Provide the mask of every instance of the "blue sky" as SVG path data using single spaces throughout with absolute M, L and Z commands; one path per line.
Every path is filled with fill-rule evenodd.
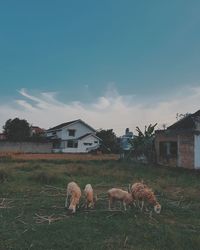
M 16 116 L 27 119 L 31 122 L 47 128 L 61 122 L 80 117 L 96 127 L 113 128 L 119 135 L 127 125 L 134 129 L 137 124 L 143 126 L 147 123 L 155 121 L 161 123 L 172 122 L 177 112 L 193 112 L 200 108 L 198 100 L 192 96 L 198 93 L 200 84 L 200 1 L 186 1 L 182 0 L 164 1 L 159 0 L 151 1 L 119 0 L 72 0 L 54 0 L 14 1 L 8 0 L 0 3 L 0 126 L 4 124 L 6 119 Z M 53 102 L 56 107 L 57 113 L 56 120 L 52 119 L 53 113 L 43 119 L 37 114 L 43 109 L 44 115 L 48 113 L 46 109 L 40 107 L 39 102 L 44 99 L 48 104 Z M 163 103 L 171 104 L 180 101 L 174 107 L 166 108 L 165 116 L 162 116 L 162 110 L 153 115 L 153 107 L 161 109 Z M 122 118 L 113 111 L 106 115 L 107 109 L 120 111 L 121 105 L 127 108 L 122 110 L 126 115 L 122 124 Z M 185 100 L 190 99 L 190 104 L 185 103 L 180 105 L 181 100 Z M 95 110 L 100 104 L 105 105 L 105 109 Z M 62 108 L 73 107 L 70 112 Z M 138 106 L 137 113 L 132 109 Z M 151 112 L 144 108 L 152 108 Z M 34 108 L 30 114 L 29 108 Z M 117 105 L 115 100 L 120 100 Z M 79 107 L 74 110 L 74 105 Z M 23 93 L 29 93 L 28 97 Z M 33 97 L 40 100 L 33 100 Z

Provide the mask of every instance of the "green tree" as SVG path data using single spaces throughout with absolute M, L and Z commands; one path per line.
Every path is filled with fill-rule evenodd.
M 118 139 L 116 135 L 113 131 L 113 129 L 104 130 L 102 129 L 95 134 L 101 139 L 102 139 L 102 147 L 101 145 L 102 152 L 107 153 L 119 153 L 119 144 Z
M 155 154 L 154 147 L 154 131 L 157 124 L 157 123 L 153 125 L 151 124 L 147 127 L 146 125 L 143 133 L 139 127 L 136 127 L 136 131 L 138 132 L 138 135 L 134 137 L 132 141 L 131 140 L 133 154 L 137 157 L 140 156 L 145 156 L 145 157 L 148 162 L 152 162 L 154 159 L 154 152 Z
M 10 141 L 27 141 L 30 136 L 30 127 L 29 123 L 25 120 L 24 119 L 14 118 L 15 119 L 10 119 L 6 121 L 5 126 L 4 124 L 3 129 L 7 139 Z
M 188 116 L 192 114 L 190 113 L 188 113 L 188 112 L 184 114 L 180 113 L 176 113 L 176 119 L 177 121 L 182 120 L 182 119 L 187 117 Z

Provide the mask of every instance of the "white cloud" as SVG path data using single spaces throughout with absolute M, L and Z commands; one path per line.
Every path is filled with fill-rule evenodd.
M 123 96 L 118 93 L 114 86 L 109 85 L 108 91 L 104 95 L 97 98 L 95 102 L 88 104 L 86 104 L 76 101 L 69 103 L 63 103 L 59 101 L 55 92 L 44 92 L 37 95 L 30 94 L 26 89 L 21 89 L 19 92 L 22 97 L 9 104 L 0 105 L 0 123 L 1 127 L 4 125 L 6 120 L 10 118 L 18 117 L 22 119 L 26 119 L 30 123 L 41 127 L 48 128 L 59 124 L 60 123 L 80 118 L 95 128 L 102 128 L 106 129 L 113 128 L 115 133 L 118 135 L 122 135 L 126 127 L 128 127 L 134 131 L 135 127 L 138 126 L 142 128 L 151 123 L 153 124 L 157 122 L 159 128 L 164 123 L 168 125 L 176 121 L 175 120 L 176 113 L 194 112 L 200 108 L 200 87 L 184 87 L 164 100 L 160 101 L 146 100 L 139 101 L 139 97 L 135 98 L 135 95 Z
M 17 104 L 26 110 L 32 111 L 36 111 L 36 107 L 35 109 L 31 104 L 26 101 L 22 100 L 17 100 L 15 101 L 16 103 Z
M 108 98 L 103 97 L 99 97 L 97 103 L 93 104 L 94 108 L 96 108 L 98 110 L 104 110 L 105 108 L 109 108 L 110 104 L 111 104 Z

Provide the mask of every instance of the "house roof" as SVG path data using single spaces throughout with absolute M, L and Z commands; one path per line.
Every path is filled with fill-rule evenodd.
M 59 130 L 63 128 L 64 127 L 66 127 L 70 125 L 75 123 L 80 122 L 89 128 L 94 132 L 96 131 L 96 130 L 80 119 L 75 120 L 64 123 L 60 124 L 47 130 L 47 132 L 49 132 L 55 130 Z
M 200 110 L 198 110 L 198 111 L 192 114 L 190 114 L 178 121 L 173 124 L 166 129 L 172 130 L 177 129 L 196 129 L 196 123 L 199 122 L 200 124 Z
M 90 136 L 96 137 L 97 139 L 101 140 L 103 140 L 94 134 L 92 133 L 88 133 L 84 135 L 79 137 L 80 138 L 76 138 L 79 140 L 83 140 L 82 139 L 87 137 Z
M 31 126 L 31 130 L 33 131 L 33 130 L 37 133 L 41 133 L 45 132 L 45 129 L 41 128 L 37 126 Z

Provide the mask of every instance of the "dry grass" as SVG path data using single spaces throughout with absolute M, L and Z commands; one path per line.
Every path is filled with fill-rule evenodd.
M 17 153 L 9 152 L 11 153 L 1 153 L 1 155 L 0 157 L 11 157 L 12 159 L 29 160 L 71 160 L 77 161 L 88 160 L 117 160 L 119 159 L 119 155 L 113 154 L 96 154 L 98 155 L 92 154 L 69 154 L 65 153 L 61 154 L 57 153 L 47 154 L 33 154 L 25 153 L 27 154 L 15 152 Z
M 199 211 L 200 201 L 200 175 L 182 170 L 176 171 L 175 169 L 151 167 L 116 161 L 84 161 L 40 160 L 34 161 L 10 161 L 0 162 L 0 168 L 12 173 L 13 178 L 0 184 L 0 218 L 0 249 L 35 249 L 39 250 L 50 249 L 85 249 L 90 250 L 117 249 L 174 249 L 179 250 L 200 249 L 200 215 Z M 121 210 L 118 203 L 113 211 L 108 211 L 108 205 L 107 190 L 113 187 L 121 187 L 125 189 L 131 184 L 142 179 L 152 188 L 162 206 L 161 215 L 144 211 L 142 212 L 136 207 L 129 208 L 126 212 Z M 84 198 L 82 196 L 80 207 L 75 215 L 68 214 L 64 207 L 66 195 L 66 184 L 72 180 L 76 181 L 80 186 L 82 191 L 86 183 L 91 183 L 99 199 L 92 210 L 85 210 L 83 206 Z

